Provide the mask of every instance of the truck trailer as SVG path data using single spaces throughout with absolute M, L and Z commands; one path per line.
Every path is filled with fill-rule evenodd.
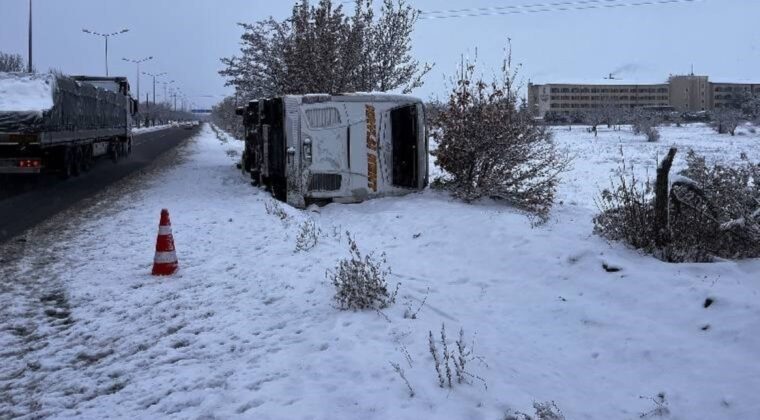
M 301 209 L 312 204 L 360 202 L 373 197 L 404 194 L 423 189 L 428 185 L 428 137 L 426 131 L 425 109 L 421 100 L 410 96 L 385 94 L 355 94 L 333 95 L 291 95 L 250 101 L 245 107 L 238 108 L 237 113 L 243 117 L 245 129 L 245 146 L 241 166 L 251 174 L 252 182 L 269 190 L 275 198 Z
M 37 174 L 43 172 L 57 172 L 63 179 L 90 170 L 96 156 L 107 156 L 115 161 L 131 152 L 132 138 L 132 117 L 137 111 L 137 102 L 131 98 L 128 80 L 124 77 L 67 76 L 55 74 L 0 73 L 0 174 Z

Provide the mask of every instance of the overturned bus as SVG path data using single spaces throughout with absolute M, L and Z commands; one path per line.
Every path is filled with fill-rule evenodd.
M 242 159 L 242 168 L 250 173 L 254 184 L 265 187 L 278 199 L 300 208 L 313 204 L 324 204 L 330 202 L 353 203 L 380 196 L 399 195 L 425 188 L 428 182 L 428 145 L 424 107 L 420 99 L 407 96 L 384 94 L 347 94 L 343 95 L 294 95 L 250 101 L 246 107 L 236 110 L 244 119 L 246 144 Z

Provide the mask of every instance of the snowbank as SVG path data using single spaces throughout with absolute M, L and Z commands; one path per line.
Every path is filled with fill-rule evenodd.
M 24 73 L 6 73 L 0 72 L 0 112 L 41 112 L 49 109 L 53 107 L 53 94 L 55 81 L 55 77 L 50 74 L 36 74 L 32 75 Z
M 164 125 L 159 125 L 147 127 L 133 128 L 132 131 L 133 134 L 140 134 L 152 132 L 167 129 L 172 127 L 172 124 L 162 124 Z
M 653 398 L 664 392 L 666 409 L 677 419 L 757 418 L 760 413 L 760 366 L 756 362 L 760 349 L 760 261 L 670 265 L 591 236 L 593 204 L 587 202 L 590 179 L 603 179 L 615 164 L 618 144 L 592 144 L 585 134 L 557 140 L 579 150 L 581 158 L 561 193 L 565 198 L 548 225 L 532 229 L 525 216 L 496 203 L 467 205 L 431 191 L 400 198 L 385 198 L 354 205 L 330 205 L 313 214 L 284 206 L 286 220 L 267 213 L 268 195 L 252 187 L 234 166 L 243 145 L 237 142 L 221 143 L 206 124 L 198 137 L 172 159 L 156 166 L 174 168 L 150 172 L 94 199 L 79 218 L 62 217 L 29 233 L 24 241 L 0 249 L 0 301 L 2 362 L 0 366 L 0 413 L 46 417 L 326 419 L 500 419 L 508 409 L 531 412 L 533 401 L 555 400 L 568 419 L 637 419 L 657 408 Z M 362 251 L 385 251 L 393 273 L 390 283 L 401 283 L 398 303 L 384 312 L 340 312 L 331 301 L 333 290 L 323 273 L 348 253 L 344 232 L 351 231 Z M 452 349 L 460 327 L 482 361 L 471 360 L 466 369 L 484 380 L 440 389 L 428 347 L 428 331 L 437 337 L 444 322 Z M 167 279 L 149 276 L 161 207 L 170 211 L 180 263 L 180 274 Z M 294 252 L 300 223 L 312 217 L 321 231 L 317 247 L 308 252 Z M 646 148 L 624 147 L 631 160 L 650 161 L 649 143 L 638 140 Z M 414 398 L 389 363 L 399 363 L 415 392 Z M 403 317 L 408 306 L 415 310 L 426 300 L 415 320 Z M 706 131 L 694 129 L 700 135 L 687 141 L 697 145 Z

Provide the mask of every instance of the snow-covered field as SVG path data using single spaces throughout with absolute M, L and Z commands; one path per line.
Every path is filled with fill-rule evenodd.
M 251 187 L 234 165 L 242 146 L 236 141 L 220 142 L 207 124 L 193 141 L 158 164 L 153 171 L 128 181 L 0 249 L 0 417 L 158 418 L 347 419 L 502 419 L 509 409 L 532 413 L 533 401 L 555 401 L 568 419 L 634 419 L 664 414 L 673 419 L 760 419 L 760 364 L 760 261 L 670 265 L 592 236 L 593 196 L 618 166 L 619 149 L 644 172 L 672 144 L 693 147 L 715 159 L 735 159 L 742 150 L 757 160 L 760 135 L 718 136 L 701 126 L 663 129 L 663 142 L 651 145 L 627 132 L 601 131 L 598 140 L 578 127 L 557 129 L 557 141 L 577 156 L 550 223 L 533 229 L 527 217 L 497 203 L 461 204 L 436 191 L 351 205 L 330 205 L 315 213 L 284 207 L 288 216 L 284 221 L 266 212 L 267 195 Z M 400 283 L 399 301 L 383 313 L 337 311 L 325 272 L 348 253 L 344 231 L 350 231 L 363 251 L 385 252 L 393 273 L 389 280 Z M 470 362 L 466 369 L 484 380 L 440 389 L 428 347 L 428 331 L 438 336 L 444 323 L 452 348 L 460 327 L 480 360 Z M 177 276 L 159 279 L 149 276 L 160 209 L 170 209 L 181 268 Z M 307 252 L 294 252 L 299 225 L 310 217 L 322 231 L 317 247 Z M 415 393 L 414 398 L 389 363 L 399 363 Z M 425 301 L 416 319 L 403 318 L 407 305 L 416 310 Z M 666 398 L 661 407 L 653 401 L 660 392 Z

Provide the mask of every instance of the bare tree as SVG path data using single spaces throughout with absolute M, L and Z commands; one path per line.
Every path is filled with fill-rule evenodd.
M 737 128 L 742 120 L 743 116 L 741 110 L 734 108 L 724 108 L 716 110 L 713 114 L 711 125 L 718 134 L 729 134 L 734 137 Z
M 643 110 L 634 110 L 630 117 L 632 120 L 632 126 L 634 133 L 638 135 L 641 134 L 645 135 L 648 142 L 657 142 L 660 138 L 660 134 L 657 126 L 661 124 L 662 120 L 661 116 L 654 112 Z

